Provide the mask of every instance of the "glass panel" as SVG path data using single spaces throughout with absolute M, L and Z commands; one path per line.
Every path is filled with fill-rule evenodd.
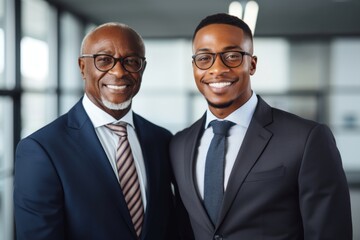
M 23 124 L 21 136 L 24 137 L 28 135 L 47 124 L 53 120 L 57 117 L 56 97 L 54 94 L 32 93 L 24 93 L 22 100 L 22 124 Z
M 74 90 L 82 89 L 83 83 L 78 65 L 78 59 L 80 52 L 80 47 L 83 35 L 82 26 L 78 20 L 69 14 L 63 14 L 60 19 L 61 23 L 60 28 L 61 44 L 62 50 L 60 54 L 60 88 L 63 90 Z
M 328 81 L 328 75 L 326 74 L 329 70 L 329 42 L 325 40 L 321 41 L 313 41 L 291 41 L 289 71 L 290 73 L 288 83 L 289 81 L 289 88 L 293 90 L 319 90 L 323 89 L 325 85 Z M 274 51 L 273 55 L 277 53 Z M 279 70 L 282 70 L 280 66 Z
M 188 118 L 188 123 L 186 127 L 193 123 L 201 117 L 202 117 L 208 108 L 207 102 L 206 101 L 203 95 L 202 95 L 198 92 L 194 92 L 191 96 L 187 109 L 191 109 L 189 113 L 187 114 L 191 114 Z
M 352 171 L 360 171 L 360 163 L 357 150 L 359 146 L 360 140 L 360 109 L 356 103 L 360 102 L 360 92 L 343 92 L 345 93 L 335 91 L 330 97 L 330 104 L 331 108 L 330 115 L 330 124 L 335 131 L 334 132 L 337 142 L 339 148 L 343 159 L 344 169 Z
M 186 105 L 186 96 L 183 92 L 171 91 L 166 91 L 148 92 L 140 91 L 139 95 L 135 96 L 134 100 L 132 105 L 135 112 L 141 115 L 154 123 L 166 128 L 174 133 L 186 127 L 186 120 L 188 108 L 187 110 Z
M 60 115 L 61 115 L 67 112 L 80 100 L 81 96 L 83 96 L 83 93 L 76 94 L 74 93 L 75 94 L 68 93 L 70 94 L 64 93 L 66 94 L 62 94 L 60 98 Z
M 52 18 L 54 15 L 52 10 L 45 1 L 35 0 L 22 0 L 22 35 L 23 37 L 21 41 L 21 63 L 22 85 L 25 89 L 44 89 L 55 86 L 56 82 L 55 78 L 49 76 L 50 61 L 49 52 L 49 46 L 53 31 L 51 31 Z
M 4 0 L 0 0 L 0 88 L 3 88 L 5 85 L 4 68 L 5 50 L 4 46 L 5 42 L 4 33 L 4 28 L 5 22 L 4 18 L 5 18 L 4 14 L 5 2 Z
M 45 88 L 48 84 L 47 81 L 49 66 L 49 60 L 48 47 L 46 42 L 29 37 L 24 37 L 21 41 L 21 64 L 22 84 L 24 88 L 41 89 Z
M 334 40 L 331 45 L 331 66 L 329 75 L 331 80 L 331 86 L 334 87 L 354 88 L 359 89 L 360 85 L 360 78 L 359 80 L 360 72 L 360 37 L 355 37 L 353 38 L 339 38 Z
M 0 88 L 4 88 L 5 86 L 5 79 L 4 74 L 5 76 L 4 67 L 5 49 L 4 46 L 4 31 L 1 25 L 0 26 Z M 0 19 L 1 22 L 2 19 Z M 1 18 L 1 15 L 0 17 Z
M 257 66 L 255 74 L 251 77 L 251 81 L 252 87 L 256 93 L 265 92 L 271 92 L 280 93 L 285 91 L 289 89 L 289 79 L 290 49 L 291 47 L 288 41 L 282 38 L 254 38 L 254 53 L 258 58 Z
M 196 87 L 192 76 L 191 41 L 179 39 L 180 40 L 145 40 L 147 64 L 144 74 L 142 84 L 142 89 L 145 90 L 174 89 L 195 89 Z
M 316 95 L 312 96 L 302 95 L 266 95 L 260 94 L 263 99 L 271 106 L 297 115 L 304 118 L 314 120 L 316 121 L 319 113 L 318 104 L 318 100 Z
M 334 132 L 343 160 L 343 164 L 346 171 L 359 173 L 360 169 L 360 163 L 358 155 L 358 149 L 360 141 L 360 109 L 358 105 L 360 101 L 360 83 L 359 79 L 360 73 L 360 38 L 355 37 L 353 38 L 338 38 L 332 41 L 331 46 L 331 64 L 329 78 L 330 76 L 329 115 L 330 125 L 335 130 Z
M 13 237 L 13 219 L 12 215 L 13 209 L 12 196 L 13 176 L 12 178 L 13 166 L 13 144 L 12 131 L 13 127 L 12 110 L 12 102 L 10 98 L 4 97 L 0 97 L 0 240 L 11 240 Z

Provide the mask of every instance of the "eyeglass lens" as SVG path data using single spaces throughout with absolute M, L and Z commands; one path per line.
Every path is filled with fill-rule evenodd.
M 219 53 L 222 61 L 226 66 L 231 68 L 236 67 L 238 67 L 242 62 L 243 56 L 241 52 L 222 52 L 224 53 Z M 194 60 L 197 67 L 201 69 L 208 69 L 214 64 L 217 54 L 213 53 L 202 53 L 195 55 L 195 56 Z
M 95 66 L 101 71 L 107 71 L 111 70 L 116 64 L 119 60 L 121 64 L 124 69 L 130 72 L 137 72 L 141 70 L 142 66 L 143 59 L 139 57 L 135 56 L 129 56 L 124 58 L 116 59 L 114 57 L 107 55 L 97 55 L 94 59 L 95 63 Z

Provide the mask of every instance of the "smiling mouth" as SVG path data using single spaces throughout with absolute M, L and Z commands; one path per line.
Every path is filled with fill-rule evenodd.
M 126 88 L 128 86 L 126 85 L 119 85 L 121 86 L 117 85 L 106 85 L 106 87 L 114 90 L 122 90 Z
M 233 83 L 231 82 L 216 82 L 212 83 L 208 83 L 208 84 L 210 87 L 220 89 L 231 85 Z

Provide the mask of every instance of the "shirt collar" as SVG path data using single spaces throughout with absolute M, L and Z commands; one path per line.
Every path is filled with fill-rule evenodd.
M 85 110 L 89 117 L 94 127 L 97 128 L 105 125 L 111 123 L 117 124 L 119 122 L 125 122 L 134 128 L 133 119 L 132 109 L 129 110 L 127 114 L 120 119 L 118 120 L 113 117 L 112 116 L 101 109 L 92 102 L 85 93 L 82 102 L 83 105 Z
M 227 120 L 233 122 L 238 125 L 248 128 L 254 112 L 257 105 L 258 100 L 256 95 L 253 91 L 252 95 L 248 101 L 224 119 L 220 119 L 223 120 Z M 210 122 L 214 120 L 219 120 L 210 110 L 208 107 L 206 114 L 206 120 L 205 129 L 208 128 Z

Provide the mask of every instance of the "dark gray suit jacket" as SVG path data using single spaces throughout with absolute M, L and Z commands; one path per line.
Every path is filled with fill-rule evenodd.
M 232 170 L 224 197 L 218 222 L 213 226 L 203 206 L 202 200 L 199 196 L 194 175 L 198 144 L 203 132 L 205 121 L 205 115 L 191 126 L 175 135 L 170 146 L 171 161 L 181 198 L 189 216 L 196 240 L 220 239 L 233 240 L 243 239 L 248 240 L 298 240 L 302 239 L 311 240 L 352 240 L 352 229 L 350 203 L 347 183 L 342 166 L 341 158 L 330 130 L 324 125 L 309 121 L 283 111 L 269 107 L 259 96 L 259 101 L 234 165 Z
M 14 201 L 17 239 L 56 240 L 88 240 L 137 239 L 127 206 L 120 186 L 106 155 L 96 134 L 93 126 L 80 100 L 69 112 L 33 134 L 20 141 L 17 148 L 15 166 Z M 174 218 L 173 213 L 173 200 L 170 183 L 171 172 L 168 149 L 171 136 L 170 132 L 149 122 L 135 113 L 134 122 L 136 133 L 140 143 L 146 169 L 147 183 L 147 205 L 141 239 L 154 240 L 160 240 L 177 239 L 177 233 L 173 231 Z

